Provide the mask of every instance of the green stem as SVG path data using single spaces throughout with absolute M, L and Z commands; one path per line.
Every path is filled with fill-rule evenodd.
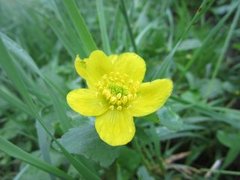
M 111 50 L 109 42 L 107 30 L 106 26 L 105 17 L 104 11 L 103 0 L 96 0 L 97 11 L 98 15 L 99 23 L 101 32 L 101 36 L 103 44 L 103 47 L 106 52 L 106 53 L 110 54 L 111 52 Z
M 231 25 L 228 33 L 222 50 L 217 62 L 216 66 L 212 75 L 212 79 L 213 79 L 217 76 L 221 63 L 223 60 L 225 54 L 229 46 L 230 41 L 233 34 L 233 32 L 236 27 L 238 23 L 240 12 L 240 2 L 239 0 L 238 7 L 238 8 L 233 20 L 232 24 Z
M 125 5 L 124 0 L 119 1 L 121 2 L 121 9 L 126 23 L 130 38 L 134 51 L 137 53 L 137 49 L 134 38 L 131 27 L 129 21 L 128 16 L 127 14 Z
M 74 0 L 64 0 L 63 2 L 71 19 L 76 30 L 78 34 L 82 41 L 82 42 L 85 46 L 84 45 L 84 50 L 85 50 L 87 55 L 89 55 L 92 51 L 97 49 L 97 47 L 89 31 L 88 30 L 83 18 L 81 15 L 80 11 L 77 6 Z

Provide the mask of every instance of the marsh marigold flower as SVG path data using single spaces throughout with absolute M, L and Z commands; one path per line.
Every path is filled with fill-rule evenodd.
M 146 68 L 145 62 L 141 57 L 134 53 L 125 53 L 118 55 L 113 55 L 107 56 L 100 49 L 92 52 L 88 58 L 81 60 L 77 55 L 75 62 L 75 67 L 78 74 L 87 81 L 88 88 L 77 89 L 70 91 L 67 95 L 67 101 L 70 107 L 75 111 L 86 116 L 96 116 L 95 125 L 96 130 L 102 140 L 108 144 L 114 146 L 123 145 L 128 143 L 133 139 L 135 132 L 135 127 L 133 117 L 144 116 L 153 112 L 160 108 L 166 101 L 172 92 L 173 84 L 171 80 L 167 79 L 160 79 L 144 83 L 142 82 L 145 74 Z

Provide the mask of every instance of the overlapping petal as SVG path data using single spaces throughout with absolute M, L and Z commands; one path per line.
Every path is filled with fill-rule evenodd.
M 134 53 L 130 53 L 130 52 L 128 53 L 124 53 L 118 56 L 118 58 L 115 62 L 113 71 L 118 72 L 121 74 L 127 74 L 132 80 L 142 82 L 143 79 L 145 74 L 146 69 L 146 65 L 144 61 L 141 57 Z
M 99 50 L 95 50 L 90 54 L 89 58 L 88 58 L 81 60 L 78 56 L 75 61 L 75 66 L 76 70 L 80 76 L 84 78 L 87 82 L 87 83 L 90 88 L 94 88 L 96 84 L 102 77 L 102 76 L 111 72 L 113 64 L 112 63 L 109 58 L 104 52 Z
M 75 59 L 75 68 L 77 72 L 82 78 L 86 79 L 87 77 L 87 71 L 86 58 L 85 60 L 81 60 L 79 56 L 77 54 L 77 57 Z
M 70 107 L 75 111 L 83 115 L 88 116 L 98 116 L 102 114 L 107 111 L 108 107 L 105 101 L 101 96 L 97 95 L 97 92 L 93 90 L 87 89 L 77 89 L 70 91 L 67 95 L 67 102 Z
M 125 110 L 121 111 L 115 110 L 111 110 L 109 111 L 108 111 L 104 114 L 100 116 L 96 117 L 95 127 L 101 139 L 108 144 L 114 146 L 124 145 L 131 141 L 134 136 L 135 132 L 135 127 L 132 116 L 129 112 Z
M 105 54 L 103 51 L 97 50 L 93 52 L 92 52 L 87 62 L 87 71 L 88 75 L 87 80 L 91 85 L 95 85 L 102 77 L 104 75 L 111 72 L 112 68 L 112 64 L 109 59 Z
M 117 61 L 119 56 L 114 54 L 115 55 L 112 55 L 108 56 L 108 58 L 113 65 L 116 61 Z
M 163 106 L 167 99 L 171 94 L 173 88 L 173 84 L 171 80 L 169 79 L 159 79 L 161 80 L 157 80 L 150 82 L 141 84 L 141 85 L 137 94 L 137 98 L 133 102 L 131 105 L 131 111 L 134 117 L 144 116 L 153 112 Z

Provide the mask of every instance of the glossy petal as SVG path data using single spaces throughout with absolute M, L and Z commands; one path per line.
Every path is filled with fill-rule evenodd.
M 124 145 L 131 141 L 135 133 L 135 126 L 133 121 L 133 117 L 131 115 L 128 111 L 119 111 L 115 110 L 111 111 L 112 110 L 108 111 L 104 114 L 96 118 L 95 127 L 101 139 L 108 144 L 114 146 Z
M 77 54 L 77 57 L 75 59 L 75 68 L 77 72 L 82 78 L 86 79 L 87 75 L 87 71 L 86 67 L 87 69 L 86 60 L 81 60 L 79 56 Z
M 137 94 L 137 96 L 136 100 L 134 100 L 132 104 L 131 109 L 132 112 L 134 117 L 144 116 L 153 112 L 162 107 L 168 98 L 171 94 L 173 88 L 173 84 L 171 80 L 169 79 L 159 79 L 161 80 L 157 80 L 150 82 L 141 84 L 141 85 Z
M 112 55 L 108 56 L 109 59 L 112 64 L 113 64 L 117 61 L 119 56 L 117 55 Z
M 104 75 L 110 72 L 112 68 L 112 64 L 108 57 L 108 56 L 105 55 L 104 52 L 103 52 L 99 50 L 95 50 L 97 51 L 93 51 L 90 56 L 87 60 L 87 75 L 88 73 L 87 79 L 86 79 L 88 83 L 91 87 L 95 86 L 95 85 L 102 77 Z
M 70 91 L 67 95 L 67 102 L 70 107 L 75 111 L 83 115 L 88 116 L 97 116 L 103 114 L 108 108 L 107 104 L 106 103 L 102 97 L 96 95 L 98 94 L 93 90 L 87 89 L 75 89 L 77 90 Z
M 141 82 L 143 80 L 145 73 L 146 69 L 146 65 L 144 61 L 141 57 L 134 53 L 124 53 L 120 55 L 114 64 L 114 71 L 124 74 L 124 73 L 128 75 L 132 80 Z

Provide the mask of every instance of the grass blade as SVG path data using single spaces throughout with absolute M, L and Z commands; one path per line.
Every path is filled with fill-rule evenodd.
M 63 2 L 70 17 L 78 34 L 82 41 L 85 50 L 87 55 L 91 53 L 92 51 L 97 49 L 97 47 L 90 33 L 87 28 L 83 18 L 82 17 L 76 4 L 74 0 L 64 0 Z
M 163 60 L 162 64 L 161 64 L 153 75 L 152 79 L 160 78 L 168 76 L 169 72 L 170 69 L 173 63 L 173 57 L 181 43 L 186 36 L 187 36 L 190 29 L 200 18 L 210 7 L 214 1 L 215 0 L 203 0 L 197 11 L 192 19 L 186 28 L 181 35 L 179 39 L 176 44 L 167 57 Z
M 133 34 L 132 29 L 130 25 L 129 19 L 128 16 L 126 9 L 126 7 L 124 1 L 125 0 L 120 0 L 121 4 L 121 7 L 120 5 L 122 12 L 122 13 L 124 17 L 127 27 L 130 38 L 134 51 L 137 53 L 137 48 Z
M 207 45 L 217 33 L 222 27 L 227 20 L 233 12 L 236 7 L 237 6 L 233 6 L 231 10 L 229 10 L 229 11 L 217 24 L 209 33 L 208 35 L 204 40 L 202 44 L 202 47 L 197 50 L 196 51 L 194 54 L 192 59 L 186 64 L 184 69 L 183 70 L 181 75 L 180 76 L 178 81 L 181 81 L 182 77 L 185 76 L 185 75 L 187 72 L 197 59 L 197 57 L 203 53 L 205 47 L 207 47 Z
M 81 162 L 79 161 L 70 154 L 56 139 L 51 133 L 45 125 L 42 120 L 40 115 L 36 112 L 38 112 L 36 107 L 31 98 L 29 93 L 28 92 L 23 80 L 21 74 L 14 63 L 11 56 L 10 56 L 1 39 L 0 40 L 0 54 L 2 55 L 1 64 L 8 75 L 16 87 L 16 88 L 23 97 L 24 101 L 25 100 L 28 107 L 30 113 L 33 117 L 37 119 L 47 133 L 56 143 L 62 151 L 65 156 L 70 162 L 79 172 L 85 179 L 99 179 L 96 175 Z
M 221 64 L 224 58 L 224 56 L 229 46 L 230 41 L 233 34 L 234 30 L 236 27 L 239 19 L 240 13 L 240 1 L 238 4 L 238 7 L 232 23 L 231 25 L 225 41 L 219 57 L 217 61 L 216 65 L 211 78 L 212 82 L 217 75 Z M 213 86 L 212 84 L 214 83 L 210 83 L 207 89 L 207 93 L 209 96 L 213 90 Z
M 29 154 L 21 149 L 10 142 L 0 137 L 0 148 L 1 150 L 9 155 L 21 160 L 38 168 L 42 170 L 55 175 L 64 179 L 73 179 L 72 177 L 67 174 L 63 171 L 53 166 L 52 166 L 45 162 Z
M 212 79 L 216 77 L 218 73 L 220 66 L 220 65 L 223 60 L 225 54 L 228 48 L 231 38 L 233 34 L 233 32 L 239 22 L 238 19 L 239 21 L 240 11 L 240 2 L 239 0 L 237 11 L 234 17 L 233 21 L 231 25 L 228 33 L 223 47 L 221 51 L 221 53 L 219 57 L 215 68 L 212 75 Z
M 16 88 L 19 92 L 24 100 L 28 105 L 28 108 L 31 113 L 34 114 L 35 110 L 33 108 L 34 106 L 30 96 L 28 93 L 27 89 L 25 84 L 21 78 L 20 72 L 15 70 L 15 65 L 12 59 L 4 45 L 2 41 L 2 39 L 0 39 L 0 49 L 1 59 L 0 63 L 3 68 L 8 75 L 8 76 L 11 80 L 15 86 Z
M 100 27 L 101 32 L 101 36 L 103 44 L 103 48 L 106 53 L 110 54 L 111 52 L 111 50 L 109 42 L 108 35 L 106 27 L 105 17 L 103 4 L 103 0 L 96 0 L 96 4 L 98 16 Z
M 49 142 L 48 137 L 46 133 L 42 127 L 39 123 L 40 122 L 36 121 L 36 126 L 38 138 L 38 142 L 42 156 L 44 160 L 45 161 L 49 164 L 51 164 L 51 158 L 49 152 L 50 144 L 50 140 Z M 55 180 L 55 176 L 54 176 L 51 174 L 49 174 L 50 178 L 53 180 Z
M 30 115 L 29 111 L 27 111 L 28 108 L 27 107 L 24 103 L 13 94 L 4 87 L 2 86 L 0 86 L 0 94 L 1 98 L 5 100 L 7 102 L 12 106 L 17 108 L 23 112 L 25 112 L 25 113 Z

